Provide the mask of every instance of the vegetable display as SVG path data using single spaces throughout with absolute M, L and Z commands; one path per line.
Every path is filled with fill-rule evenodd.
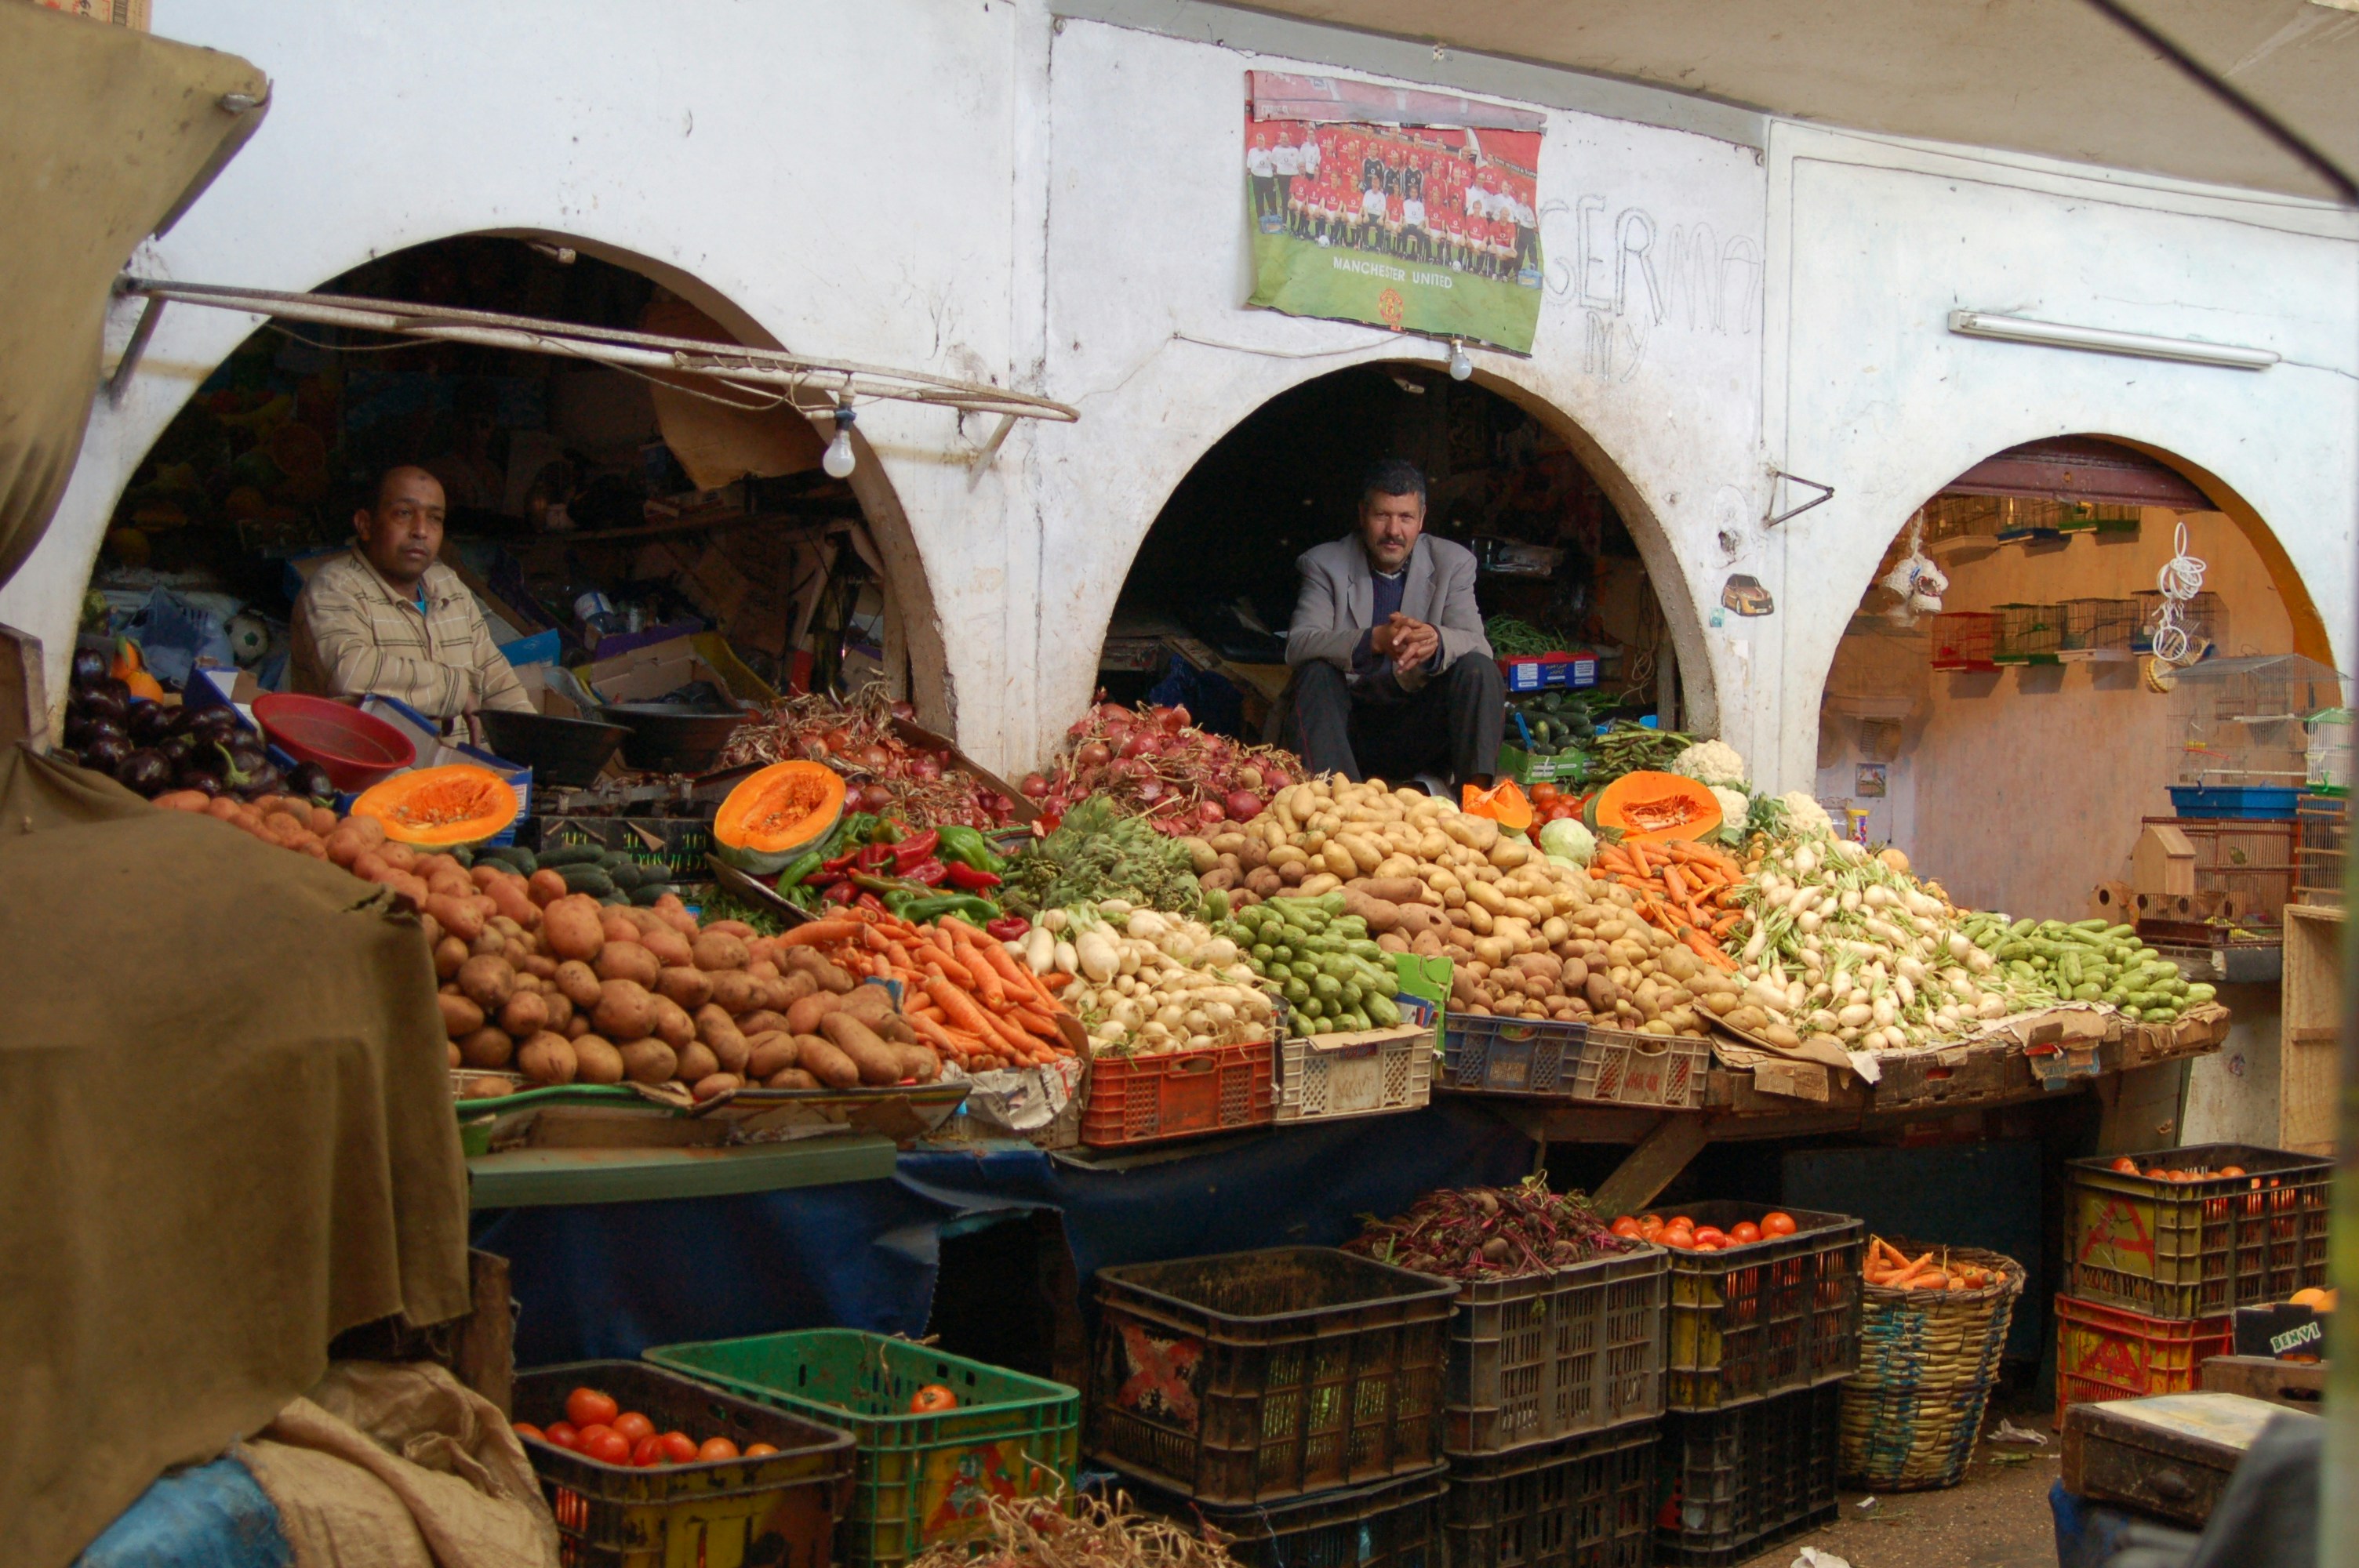
M 1244 951 L 1248 967 L 1282 993 L 1307 1034 L 1395 1027 L 1399 1023 L 1397 976 L 1381 947 L 1369 937 L 1365 915 L 1347 914 L 1348 895 L 1332 890 L 1316 897 L 1274 898 L 1244 910 L 1218 931 Z
M 1203 892 L 1194 874 L 1195 861 L 1187 844 L 1156 831 L 1144 817 L 1125 814 L 1113 798 L 1097 795 L 1071 808 L 1054 830 L 1031 843 L 1007 868 L 1001 903 L 1011 912 L 1029 916 L 1048 909 L 1101 903 L 1109 899 L 1193 917 L 1202 910 Z
M 1553 653 L 1571 651 L 1572 645 L 1557 633 L 1512 616 L 1496 613 L 1484 621 L 1484 632 L 1495 655 L 1500 658 L 1536 657 Z
M 1871 1236 L 1864 1263 L 1863 1278 L 1868 1285 L 1907 1291 L 1961 1291 L 1983 1289 L 1999 1282 L 2005 1277 L 2001 1271 L 1969 1264 L 1951 1265 L 1945 1249 L 1930 1249 L 1913 1260 L 1879 1236 Z
M 1460 1281 L 1490 1280 L 1540 1274 L 1602 1257 L 1637 1250 L 1641 1243 L 1614 1233 L 1582 1193 L 1550 1193 L 1543 1177 L 1534 1176 L 1513 1187 L 1434 1191 L 1420 1197 L 1404 1215 L 1384 1221 L 1369 1219 L 1361 1234 L 1343 1244 L 1343 1249 L 1422 1274 Z
M 1757 1222 L 1739 1220 L 1725 1230 L 1709 1224 L 1698 1225 L 1690 1217 L 1675 1213 L 1667 1220 L 1656 1212 L 1615 1219 L 1611 1227 L 1614 1234 L 1682 1251 L 1717 1251 L 1796 1235 L 1798 1224 L 1787 1212 L 1771 1210 Z
M 515 788 L 493 771 L 473 763 L 456 763 L 400 772 L 369 787 L 353 802 L 352 816 L 378 821 L 388 839 L 419 848 L 444 849 L 483 842 L 506 830 L 517 816 L 520 804 Z
M 1748 769 L 1742 755 L 1725 742 L 1715 739 L 1700 741 L 1687 747 L 1672 759 L 1666 771 L 1711 785 L 1728 786 L 1742 790 L 1747 782 Z
M 951 915 L 925 926 L 880 912 L 849 909 L 795 927 L 754 946 L 756 954 L 771 956 L 781 968 L 804 966 L 813 954 L 850 975 L 895 979 L 904 988 L 906 1022 L 928 1045 L 970 1072 L 1006 1066 L 1044 1065 L 1076 1053 L 1063 1033 L 1071 1016 L 1056 993 L 1071 981 L 1068 974 L 1038 975 L 1008 954 L 999 940 Z
M 440 1001 L 453 1067 L 516 1070 L 535 1084 L 681 1083 L 700 1100 L 753 1084 L 809 1089 L 931 1081 L 940 1065 L 883 987 L 871 986 L 814 950 L 779 946 L 732 921 L 701 926 L 675 895 L 662 894 L 650 906 L 603 905 L 590 893 L 568 891 L 563 869 L 544 865 L 527 878 L 497 859 L 481 858 L 472 869 L 440 854 L 419 864 L 430 889 L 422 917 L 441 989 Z
M 996 898 L 1007 866 L 978 829 L 952 825 L 913 832 L 893 818 L 856 813 L 843 818 L 814 847 L 806 849 L 777 874 L 776 888 L 799 907 L 821 914 L 840 907 L 856 907 L 922 924 L 951 914 L 992 929 L 996 937 L 1015 933 L 999 929 L 1004 915 Z
M 1049 911 L 1025 937 L 1005 943 L 1006 949 L 1037 974 L 1071 977 L 1059 996 L 1081 1018 L 1099 1054 L 1144 1054 L 1269 1040 L 1277 1028 L 1275 1000 L 1256 983 L 1256 970 L 1245 960 L 1234 939 L 1216 934 L 1200 923 L 1111 900 L 1096 905 Z
M 959 766 L 951 752 L 915 747 L 894 734 L 894 720 L 914 721 L 914 707 L 890 699 L 881 683 L 872 685 L 842 705 L 822 693 L 796 697 L 756 715 L 736 730 L 715 762 L 716 771 L 798 760 L 821 762 L 847 778 L 847 807 L 875 814 L 894 811 L 908 820 L 996 829 L 1014 821 L 1014 802 Z
M 1028 774 L 1019 787 L 1037 801 L 1052 826 L 1086 799 L 1102 797 L 1143 816 L 1163 834 L 1208 834 L 1225 822 L 1243 823 L 1259 814 L 1270 794 L 1304 776 L 1300 760 L 1278 749 L 1253 746 L 1192 727 L 1187 708 L 1157 707 L 1131 709 L 1103 702 L 1069 730 L 1067 750 L 1051 773 Z
M 1715 968 L 1734 969 L 1720 945 L 1747 917 L 1735 902 L 1745 873 L 1734 858 L 1706 844 L 1690 841 L 1648 842 L 1637 838 L 1626 838 L 1595 849 L 1589 866 L 1593 877 L 1606 879 L 1636 893 L 1636 912 L 1653 925 L 1681 941 Z
M 543 1429 L 523 1422 L 510 1423 L 518 1437 L 566 1449 L 584 1458 L 616 1466 L 652 1467 L 766 1456 L 779 1452 L 773 1444 L 756 1442 L 741 1448 L 726 1435 L 699 1440 L 681 1431 L 656 1432 L 653 1422 L 642 1412 L 623 1410 L 610 1394 L 584 1386 L 571 1390 L 566 1402 L 566 1417 Z
M 1995 968 L 2025 994 L 2042 993 L 2057 1000 L 2100 1002 L 2118 1008 L 2125 1019 L 2152 1022 L 2175 1022 L 2186 1009 L 2213 1000 L 2217 990 L 2211 984 L 2186 981 L 2176 965 L 2139 941 L 2135 926 L 2093 919 L 2077 922 L 2013 920 L 2003 914 L 1977 912 L 1962 915 L 1957 929 L 1990 955 Z
M 337 793 L 318 763 L 304 763 L 284 773 L 269 757 L 264 739 L 245 725 L 234 708 L 226 704 L 194 708 L 134 694 L 128 682 L 107 673 L 108 666 L 94 654 L 75 661 L 63 726 L 64 755 L 151 799 L 173 791 L 195 791 L 210 798 L 226 795 L 250 802 L 287 792 L 327 804 Z
M 1718 831 L 1723 819 L 1723 806 L 1711 788 L 1680 775 L 1655 771 L 1635 771 L 1613 780 L 1590 797 L 1582 814 L 1588 827 L 1615 835 L 1627 843 L 1701 839 Z
M 1639 916 L 1635 892 L 1542 855 L 1523 837 L 1413 789 L 1388 790 L 1380 783 L 1352 784 L 1332 774 L 1287 790 L 1236 838 L 1248 889 L 1264 899 L 1312 900 L 1338 892 L 1381 950 L 1449 956 L 1454 960 L 1452 1010 L 1486 1015 L 1597 1022 L 1624 1029 L 1700 1037 L 1706 1032 L 1697 1008 L 1701 992 L 1734 996 L 1738 986 L 1700 953 Z
M 762 768 L 733 787 L 715 815 L 712 831 L 717 857 L 737 869 L 756 876 L 777 873 L 826 838 L 842 816 L 847 789 L 841 776 L 821 762 L 792 759 Z

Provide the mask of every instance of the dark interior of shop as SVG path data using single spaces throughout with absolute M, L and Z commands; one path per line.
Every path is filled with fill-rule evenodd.
M 1190 638 L 1229 666 L 1278 665 L 1297 589 L 1296 557 L 1355 528 L 1360 483 L 1375 461 L 1397 455 L 1418 462 L 1429 477 L 1428 532 L 1474 549 L 1484 564 L 1476 593 L 1486 622 L 1505 615 L 1601 655 L 1601 687 L 1621 689 L 1644 674 L 1632 712 L 1654 710 L 1650 654 L 1661 636 L 1661 617 L 1629 532 L 1605 494 L 1564 442 L 1538 419 L 1499 394 L 1419 364 L 1364 365 L 1318 378 L 1273 399 L 1217 441 L 1174 491 L 1139 550 L 1113 619 L 1100 679 L 1112 701 L 1180 700 L 1196 692 L 1191 712 L 1221 720 L 1220 672 L 1196 669 L 1147 643 L 1171 635 Z

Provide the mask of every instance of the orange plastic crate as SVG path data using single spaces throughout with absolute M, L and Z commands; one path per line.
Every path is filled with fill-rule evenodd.
M 1080 1141 L 1089 1147 L 1110 1148 L 1235 1130 L 1274 1122 L 1273 1043 L 1265 1041 L 1135 1056 L 1101 1055 L 1093 1060 Z
M 2231 1352 L 2233 1316 L 2201 1319 L 2160 1319 L 2060 1295 L 2055 1298 L 2058 1346 L 2056 1423 L 2060 1431 L 2070 1405 L 2194 1390 L 2203 1359 Z

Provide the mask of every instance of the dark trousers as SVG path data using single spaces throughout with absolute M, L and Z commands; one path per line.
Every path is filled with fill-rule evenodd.
M 1293 728 L 1299 752 L 1312 773 L 1340 772 L 1355 782 L 1374 776 L 1397 784 L 1420 772 L 1447 772 L 1453 787 L 1495 772 L 1504 727 L 1504 684 L 1495 661 L 1469 653 L 1430 679 L 1415 693 L 1395 700 L 1375 700 L 1353 695 L 1341 668 L 1321 659 L 1299 666 L 1293 684 Z

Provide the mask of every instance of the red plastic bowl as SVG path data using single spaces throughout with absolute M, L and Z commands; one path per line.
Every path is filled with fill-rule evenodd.
M 393 725 L 351 706 L 327 698 L 298 694 L 272 693 L 260 696 L 252 703 L 254 715 L 269 741 L 299 762 L 319 762 L 339 791 L 359 791 L 416 762 L 415 748 L 409 738 Z

